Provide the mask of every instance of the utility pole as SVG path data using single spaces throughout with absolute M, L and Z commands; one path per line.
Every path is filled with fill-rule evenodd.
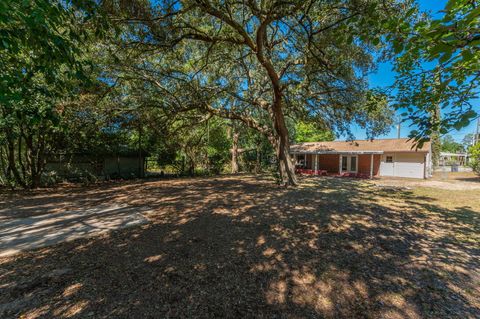
M 394 123 L 396 127 L 397 131 L 397 138 L 400 139 L 401 137 L 401 128 L 402 118 L 401 116 L 397 114 L 394 118 Z
M 475 136 L 474 143 L 475 146 L 479 141 L 480 127 L 480 117 L 478 118 L 477 119 L 477 124 Z

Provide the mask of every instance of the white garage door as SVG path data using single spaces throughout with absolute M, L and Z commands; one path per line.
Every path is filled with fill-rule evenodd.
M 386 154 L 382 156 L 380 171 L 381 176 L 394 176 L 398 177 L 419 178 L 424 178 L 424 153 L 397 153 L 393 154 Z M 391 162 L 393 159 L 393 163 Z
M 424 153 L 395 153 L 395 176 L 401 177 L 420 178 L 424 177 Z

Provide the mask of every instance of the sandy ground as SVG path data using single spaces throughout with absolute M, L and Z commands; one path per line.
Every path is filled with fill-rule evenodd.
M 414 188 L 418 187 L 437 188 L 447 190 L 475 190 L 480 189 L 480 176 L 477 175 L 471 172 L 464 172 L 454 173 L 448 172 L 444 173 L 440 172 L 436 172 L 433 178 L 423 180 L 421 179 L 391 178 L 382 178 L 375 180 L 376 185 L 386 186 Z
M 10 209 L 4 209 L 0 210 L 0 257 L 4 257 L 24 251 L 56 244 L 63 242 L 96 235 L 118 229 L 142 224 L 148 221 L 141 213 L 148 209 L 143 208 L 123 206 L 119 205 L 112 205 L 104 207 L 100 206 L 95 208 L 77 210 L 73 211 L 69 210 L 59 212 L 55 214 L 44 214 L 28 217 L 8 218 L 14 214 L 14 210 Z
M 66 211 L 116 205 L 150 208 L 149 223 L 26 252 L 0 259 L 0 318 L 11 318 L 277 318 L 480 318 L 480 189 L 455 190 L 417 186 L 413 188 L 387 188 L 365 180 L 330 178 L 303 178 L 298 188 L 286 189 L 274 185 L 272 180 L 264 177 L 226 177 L 116 183 L 85 188 L 70 187 L 26 193 L 0 195 L 0 205 L 5 220 L 60 214 Z

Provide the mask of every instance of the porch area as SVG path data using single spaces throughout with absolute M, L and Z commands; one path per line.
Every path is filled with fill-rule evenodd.
M 361 178 L 372 178 L 379 175 L 381 155 L 384 152 L 338 152 L 326 154 L 324 153 L 296 153 L 292 154 L 295 162 L 295 170 L 297 174 L 307 175 L 324 176 L 352 177 Z

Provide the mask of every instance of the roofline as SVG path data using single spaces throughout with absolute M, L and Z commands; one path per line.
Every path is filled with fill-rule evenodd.
M 385 152 L 383 151 L 290 151 L 290 154 L 382 154 Z
M 290 151 L 290 154 L 296 155 L 297 154 L 318 154 L 316 155 L 323 154 L 375 154 L 396 153 L 429 153 L 429 150 L 425 150 L 399 151 L 357 151 L 351 150 L 353 151 Z
M 299 145 L 311 143 L 320 143 L 324 142 L 329 143 L 351 143 L 359 141 L 361 142 L 363 141 L 367 142 L 378 141 L 382 141 L 401 140 L 411 140 L 411 138 L 383 138 L 379 139 L 375 138 L 373 139 L 362 139 L 348 140 L 344 140 L 324 141 L 304 142 L 303 142 L 292 144 L 292 146 L 295 145 Z
M 444 152 L 440 152 L 441 157 L 442 155 L 445 156 L 468 156 L 468 153 L 458 153 Z

